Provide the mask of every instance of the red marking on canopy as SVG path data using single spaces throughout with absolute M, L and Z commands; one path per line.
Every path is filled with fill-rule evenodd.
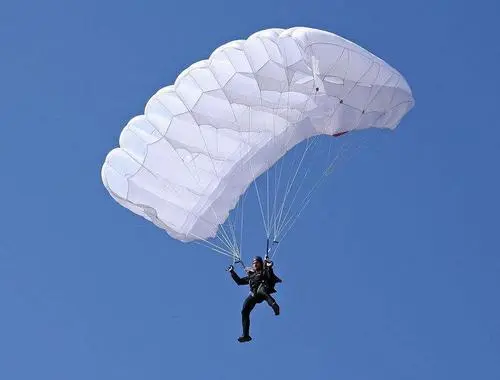
M 331 135 L 334 137 L 339 137 L 349 132 L 347 131 L 343 131 L 345 132 L 341 132 Z

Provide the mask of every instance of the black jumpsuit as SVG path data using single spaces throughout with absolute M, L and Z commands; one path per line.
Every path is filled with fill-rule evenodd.
M 256 304 L 266 301 L 273 309 L 277 316 L 279 313 L 279 307 L 274 298 L 270 294 L 275 293 L 274 284 L 282 281 L 277 277 L 276 277 L 271 267 L 266 267 L 260 271 L 251 272 L 246 276 L 241 279 L 233 269 L 230 273 L 234 281 L 239 285 L 250 285 L 250 295 L 245 299 L 241 313 L 242 317 L 243 336 L 249 336 L 250 322 L 250 314 Z

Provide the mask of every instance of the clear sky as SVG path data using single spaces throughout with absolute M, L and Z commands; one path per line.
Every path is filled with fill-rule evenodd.
M 263 379 L 411 379 L 498 380 L 500 375 L 499 147 L 499 86 L 498 1 L 327 0 L 323 1 L 138 1 L 20 1 L 3 1 L 0 6 L 1 209 L 0 224 L 0 380 L 250 379 L 259 376 Z M 223 42 L 244 38 L 263 28 L 307 26 L 333 31 L 360 44 L 402 71 L 413 89 L 417 104 L 394 133 L 371 137 L 372 146 L 358 154 L 320 191 L 280 250 L 276 271 L 285 279 L 277 295 L 283 314 L 276 318 L 263 304 L 253 313 L 253 343 L 242 345 L 235 341 L 240 332 L 240 306 L 248 290 L 234 286 L 224 271 L 227 261 L 199 246 L 179 243 L 151 224 L 115 204 L 101 184 L 100 169 L 107 152 L 117 144 L 119 133 L 129 118 L 142 112 L 146 100 L 158 89 L 173 82 L 182 69 L 206 56 Z

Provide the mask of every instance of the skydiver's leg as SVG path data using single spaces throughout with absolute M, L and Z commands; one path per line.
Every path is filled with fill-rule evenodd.
M 250 324 L 250 314 L 253 309 L 258 302 L 257 297 L 253 296 L 254 295 L 250 295 L 245 299 L 241 313 L 242 315 L 242 324 L 243 334 L 241 338 L 239 338 L 239 342 L 247 341 L 251 339 L 249 334 Z
M 260 296 L 264 299 L 265 299 L 268 304 L 273 310 L 276 316 L 280 314 L 280 310 L 279 306 L 274 298 L 266 292 L 265 288 L 261 287 L 260 287 L 257 292 L 259 296 Z

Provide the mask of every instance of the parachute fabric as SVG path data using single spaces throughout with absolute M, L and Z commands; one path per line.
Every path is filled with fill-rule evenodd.
M 298 27 L 286 30 L 274 29 L 259 31 L 245 40 L 233 41 L 216 49 L 208 59 L 194 64 L 181 73 L 173 85 L 160 89 L 147 103 L 144 114 L 131 119 L 120 135 L 119 146 L 108 154 L 102 168 L 102 180 L 110 195 L 120 204 L 165 230 L 174 238 L 186 242 L 214 238 L 241 196 L 258 177 L 267 171 L 298 143 L 318 135 L 335 135 L 368 128 L 394 129 L 414 104 L 411 89 L 402 75 L 382 60 L 354 43 L 332 33 L 314 29 Z

